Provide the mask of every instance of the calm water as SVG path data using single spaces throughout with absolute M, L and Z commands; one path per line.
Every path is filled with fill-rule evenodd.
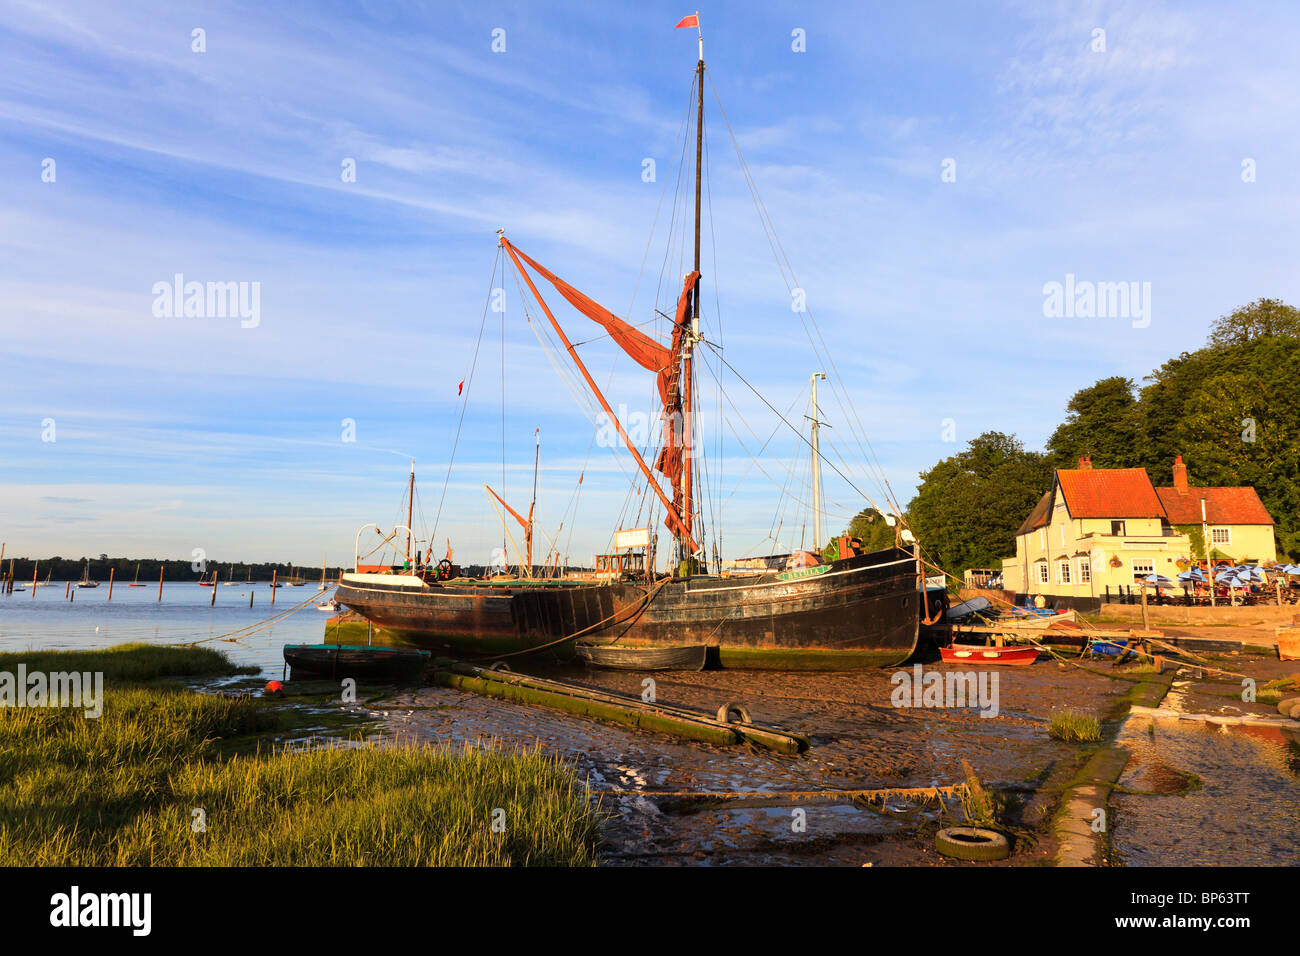
M 267 629 L 233 642 L 221 640 L 210 643 L 239 663 L 258 665 L 266 677 L 281 675 L 283 644 L 321 641 L 327 615 L 313 607 L 332 592 L 318 592 L 316 584 L 275 589 L 275 606 L 270 605 L 272 590 L 265 582 L 252 586 L 253 608 L 249 607 L 250 588 L 244 582 L 231 587 L 216 587 L 216 607 L 210 606 L 214 589 L 187 582 L 164 583 L 161 604 L 156 583 L 138 589 L 115 583 L 111 602 L 106 583 L 95 589 L 75 589 L 75 600 L 65 599 L 65 582 L 54 582 L 33 592 L 29 581 L 26 591 L 0 596 L 0 652 L 40 647 L 44 649 L 97 648 L 132 641 L 166 644 L 214 637 L 264 620 L 310 598 L 305 608 L 280 620 Z

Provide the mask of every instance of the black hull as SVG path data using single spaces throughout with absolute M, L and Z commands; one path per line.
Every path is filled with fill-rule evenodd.
M 595 667 L 609 669 L 639 671 L 662 670 L 704 670 L 707 661 L 709 646 L 703 644 L 680 647 L 676 646 L 627 646 L 620 644 L 592 645 L 580 643 L 575 648 L 578 658 Z
M 283 656 L 294 678 L 308 676 L 335 679 L 349 677 L 372 680 L 404 682 L 419 680 L 431 657 L 427 651 L 408 649 L 330 645 L 284 645 Z
M 658 647 L 698 644 L 717 646 L 722 666 L 764 666 L 765 659 L 777 666 L 801 666 L 790 655 L 824 662 L 829 669 L 844 666 L 892 666 L 905 660 L 916 649 L 922 606 L 915 559 L 905 551 L 888 549 L 810 569 L 727 578 L 701 576 L 653 584 L 516 583 L 506 586 L 450 584 L 416 587 L 385 583 L 381 576 L 345 575 L 335 599 L 413 645 L 478 656 L 541 648 L 572 655 L 573 638 L 594 644 Z

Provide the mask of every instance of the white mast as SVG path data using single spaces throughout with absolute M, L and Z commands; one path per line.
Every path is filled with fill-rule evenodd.
M 814 550 L 819 552 L 823 545 L 822 536 L 822 506 L 819 434 L 820 425 L 817 392 L 817 381 L 826 378 L 825 373 L 817 372 L 810 376 L 812 413 L 811 418 L 812 480 L 812 497 L 814 528 Z

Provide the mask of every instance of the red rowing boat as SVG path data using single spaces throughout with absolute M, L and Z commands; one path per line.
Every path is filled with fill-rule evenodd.
M 941 659 L 948 663 L 978 663 L 1013 666 L 1025 666 L 1033 664 L 1038 656 L 1039 648 L 1035 646 L 1005 647 L 955 644 L 940 648 Z

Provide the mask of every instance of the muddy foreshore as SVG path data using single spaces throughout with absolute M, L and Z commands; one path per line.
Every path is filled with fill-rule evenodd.
M 720 864 L 945 865 L 952 862 L 934 850 L 934 833 L 946 818 L 938 806 L 891 798 L 882 805 L 808 796 L 809 791 L 931 787 L 961 782 L 964 757 L 985 785 L 998 791 L 1008 804 L 1003 820 L 1018 838 L 1010 863 L 1021 865 L 1050 862 L 1054 846 L 1048 825 L 1060 788 L 1087 758 L 1087 748 L 1050 739 L 1046 728 L 1053 712 L 1065 708 L 1103 718 L 1117 711 L 1133 681 L 1099 676 L 1047 659 L 1034 666 L 998 670 L 998 714 L 987 718 L 974 708 L 895 707 L 891 702 L 895 670 L 845 673 L 791 673 L 719 671 L 642 674 L 550 666 L 544 674 L 639 697 L 647 676 L 654 677 L 656 700 L 712 712 L 728 700 L 744 703 L 754 720 L 800 732 L 812 738 L 811 749 L 794 758 L 743 747 L 712 747 L 610 725 L 543 708 L 502 702 L 442 687 L 400 691 L 367 705 L 384 722 L 385 736 L 441 743 L 492 741 L 509 748 L 541 747 L 572 762 L 608 815 L 604 859 L 611 864 Z M 715 800 L 695 794 L 799 791 L 799 797 Z M 935 663 L 924 670 L 959 671 L 963 668 Z M 961 817 L 959 801 L 949 800 L 951 812 Z

